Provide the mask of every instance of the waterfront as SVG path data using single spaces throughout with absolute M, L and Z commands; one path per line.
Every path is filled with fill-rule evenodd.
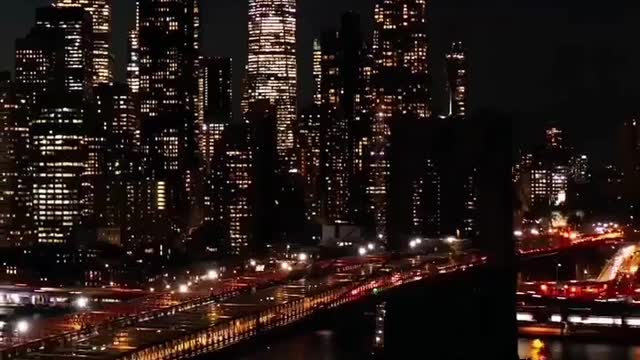
M 237 354 L 230 358 L 245 360 L 325 360 L 374 359 L 371 355 L 373 330 L 362 327 L 360 332 L 353 332 L 355 326 L 348 326 L 349 330 L 339 325 L 332 328 L 328 327 L 309 329 L 307 331 L 268 342 L 263 344 L 254 352 Z M 553 360 L 572 360 L 576 359 L 585 360 L 633 360 L 640 359 L 640 346 L 617 344 L 607 344 L 575 342 L 556 340 L 544 340 L 548 356 Z M 531 357 L 533 339 L 519 338 L 518 343 L 518 355 L 522 360 Z M 395 354 L 386 354 L 383 358 L 393 359 Z M 483 359 L 482 351 L 478 351 L 477 359 Z M 464 347 L 464 340 L 460 346 Z M 425 352 L 429 347 L 425 345 Z

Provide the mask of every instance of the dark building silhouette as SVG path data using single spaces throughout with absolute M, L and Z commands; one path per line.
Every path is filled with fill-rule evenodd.
M 138 96 L 142 134 L 142 146 L 144 159 L 145 201 L 145 241 L 167 246 L 177 239 L 184 239 L 192 222 L 193 210 L 196 206 L 194 187 L 198 174 L 196 151 L 196 127 L 199 101 L 198 88 L 198 67 L 200 34 L 198 0 L 175 1 L 141 0 L 138 4 L 138 35 L 140 86 Z
M 342 15 L 340 29 L 325 32 L 315 46 L 314 70 L 319 92 L 316 96 L 322 116 L 322 180 L 325 191 L 322 195 L 322 213 L 324 221 L 328 223 L 352 223 L 359 219 L 359 214 L 364 212 L 364 183 L 363 149 L 368 142 L 369 117 L 371 102 L 371 89 L 370 85 L 371 65 L 363 38 L 359 14 L 349 12 Z
M 28 214 L 29 184 L 27 176 L 29 131 L 24 114 L 20 112 L 16 95 L 15 83 L 11 79 L 11 74 L 3 71 L 0 75 L 0 217 L 0 247 L 24 245 L 30 232 Z
M 319 105 L 314 104 L 304 109 L 300 113 L 300 154 L 301 164 L 301 176 L 304 182 L 305 216 L 308 222 L 319 222 L 319 218 L 321 214 L 322 201 L 321 197 L 322 191 L 322 152 L 323 148 L 322 141 L 322 113 Z
M 453 42 L 446 55 L 447 77 L 447 84 L 449 95 L 449 116 L 462 118 L 468 115 L 469 111 L 469 102 L 468 98 L 469 94 L 467 54 L 462 42 Z
M 115 229 L 116 238 L 110 240 L 120 243 L 129 249 L 136 249 L 140 244 L 140 230 L 142 206 L 140 190 L 143 184 L 141 177 L 140 129 L 131 92 L 128 85 L 117 83 L 112 85 L 106 84 L 100 85 L 95 88 L 97 129 L 95 129 L 105 141 L 105 149 L 102 160 L 101 189 L 97 189 L 96 194 L 98 201 L 96 212 L 98 214 L 96 226 L 108 229 Z
M 200 125 L 198 137 L 199 141 L 199 149 L 202 160 L 206 169 L 210 167 L 215 154 L 216 143 L 220 140 L 224 128 L 233 120 L 232 89 L 232 60 L 229 58 L 204 58 L 201 62 L 201 88 L 203 100 L 203 108 L 204 122 Z
M 378 236 L 381 240 L 385 240 L 388 232 L 387 225 L 387 217 L 389 182 L 388 138 L 390 134 L 389 126 L 396 112 L 426 118 L 431 115 L 429 73 L 427 57 L 428 41 L 426 18 L 427 4 L 422 0 L 406 0 L 398 1 L 376 0 L 374 12 L 374 31 L 372 51 L 374 64 L 372 78 L 372 87 L 374 91 L 374 116 L 371 123 L 369 154 L 367 194 L 369 199 L 369 206 Z

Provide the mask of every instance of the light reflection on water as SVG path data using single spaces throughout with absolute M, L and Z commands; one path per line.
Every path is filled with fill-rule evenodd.
M 559 340 L 544 340 L 546 352 L 547 360 L 571 360 L 575 359 L 586 360 L 640 360 L 640 346 L 611 344 L 581 343 L 583 342 L 571 342 Z M 523 359 L 531 358 L 535 360 L 535 352 L 532 351 L 532 339 L 519 339 L 518 344 L 519 357 Z

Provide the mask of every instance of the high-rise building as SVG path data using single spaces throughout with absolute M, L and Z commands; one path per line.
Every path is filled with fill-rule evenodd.
M 204 103 L 205 121 L 208 123 L 220 122 L 218 123 L 230 122 L 233 116 L 232 109 L 233 111 L 232 99 L 233 95 L 232 86 L 232 58 L 204 58 L 201 65 L 204 79 Z
M 36 32 L 52 32 L 57 33 L 55 40 L 56 54 L 56 62 L 54 66 L 53 80 L 57 91 L 63 91 L 72 97 L 76 101 L 86 101 L 92 96 L 93 76 L 93 44 L 91 15 L 82 8 L 78 7 L 45 7 L 36 9 Z
M 589 182 L 590 175 L 589 170 L 589 161 L 588 156 L 584 154 L 580 154 L 572 157 L 571 162 L 571 180 L 578 184 L 584 184 Z
M 386 118 L 391 117 L 394 111 L 400 111 L 414 114 L 420 117 L 427 117 L 431 115 L 430 102 L 429 73 L 427 56 L 428 50 L 428 45 L 426 15 L 427 7 L 426 0 L 376 0 L 374 12 L 374 28 L 373 53 L 375 62 L 376 102 L 380 107 L 379 111 Z
M 26 201 L 28 200 L 27 193 L 28 139 L 29 133 L 26 118 L 19 110 L 15 89 L 15 83 L 11 81 L 11 74 L 3 71 L 0 75 L 0 246 L 18 246 L 26 243 L 28 232 L 27 224 L 28 209 Z
M 323 148 L 322 143 L 322 114 L 319 105 L 314 105 L 303 110 L 300 114 L 300 142 L 301 164 L 301 175 L 304 180 L 305 206 L 305 214 L 307 221 L 311 221 L 320 216 L 321 206 L 321 190 L 320 186 L 321 182 L 321 153 Z
M 51 99 L 52 105 L 43 104 L 38 116 L 31 122 L 31 167 L 33 174 L 32 186 L 33 220 L 37 243 L 44 243 L 55 244 L 67 243 L 73 238 L 81 223 L 83 206 L 82 188 L 83 174 L 85 170 L 86 154 L 84 128 L 85 115 L 81 107 L 59 106 L 58 101 Z
M 111 51 L 111 0 L 57 0 L 56 7 L 83 7 L 90 15 L 92 20 L 93 64 L 93 80 L 94 84 L 106 84 L 113 82 L 113 57 Z
M 136 97 L 140 88 L 140 46 L 139 41 L 140 19 L 140 3 L 136 0 L 135 15 L 135 25 L 128 31 L 127 54 L 127 83 L 131 92 Z
M 254 185 L 253 168 L 253 156 L 250 144 L 250 134 L 249 127 L 245 124 L 237 124 L 225 129 L 223 152 L 224 181 L 223 194 L 224 204 L 222 218 L 225 230 L 225 239 L 227 252 L 233 255 L 247 255 L 251 249 L 253 223 L 253 189 Z
M 225 159 L 223 137 L 226 128 L 231 124 L 233 115 L 232 74 L 232 58 L 203 58 L 201 65 L 201 83 L 203 95 L 203 111 L 204 121 L 198 134 L 199 148 L 203 163 L 205 175 L 205 187 L 203 200 L 204 214 L 205 221 L 220 225 L 222 221 L 221 215 L 224 208 L 223 199 L 224 180 L 223 168 Z
M 342 222 L 352 222 L 356 220 L 356 215 L 362 206 L 359 195 L 363 180 L 357 176 L 362 173 L 362 145 L 366 136 L 365 129 L 368 125 L 365 106 L 370 105 L 368 91 L 367 79 L 363 70 L 368 63 L 358 14 L 349 11 L 342 16 L 340 29 L 336 31 L 327 31 L 321 36 L 320 46 L 314 50 L 320 52 L 320 70 L 318 78 L 320 82 L 320 100 L 323 122 L 323 180 L 325 192 L 323 196 L 324 216 L 329 223 Z
M 16 73 L 18 96 L 26 104 L 30 127 L 29 150 L 30 148 L 31 194 L 33 229 L 36 242 L 58 244 L 70 242 L 81 228 L 84 213 L 89 209 L 87 194 L 87 169 L 94 170 L 87 157 L 88 138 L 87 134 L 88 102 L 92 95 L 93 75 L 91 17 L 82 7 L 48 7 L 36 9 L 36 24 L 25 40 L 19 40 L 16 45 Z M 40 91 L 36 86 L 43 86 Z
M 462 43 L 458 41 L 451 44 L 451 46 L 446 55 L 447 72 L 449 99 L 449 115 L 455 117 L 465 117 L 468 112 L 468 79 L 467 56 L 466 52 Z
M 479 235 L 478 222 L 478 210 L 479 202 L 478 195 L 479 189 L 478 180 L 478 171 L 476 167 L 472 167 L 472 168 L 467 175 L 463 185 L 463 207 L 461 233 L 461 237 L 469 239 L 474 239 Z
M 233 117 L 232 88 L 232 58 L 204 58 L 201 63 L 204 121 L 199 132 L 199 150 L 206 167 L 210 167 L 211 163 L 215 156 L 215 150 L 218 142 L 221 138 L 225 127 L 231 123 Z
M 243 102 L 243 112 L 247 112 L 249 104 L 260 99 L 267 99 L 277 107 L 278 135 L 277 145 L 279 157 L 285 172 L 297 169 L 295 149 L 296 144 L 297 98 L 296 20 L 296 0 L 249 0 L 248 46 L 248 58 L 246 78 L 246 87 Z
M 389 175 L 389 162 L 387 158 L 389 130 L 389 122 L 395 114 L 410 114 L 423 118 L 431 116 L 429 74 L 427 56 L 428 48 L 426 18 L 426 0 L 376 0 L 374 11 L 374 34 L 372 52 L 374 62 L 372 78 L 374 93 L 374 116 L 371 124 L 368 166 L 367 194 L 369 198 L 369 208 L 375 225 L 377 236 L 384 241 L 387 235 L 387 218 Z
M 564 148 L 564 142 L 563 131 L 557 126 L 553 125 L 546 128 L 546 142 L 545 144 L 548 150 L 559 150 Z
M 197 151 L 196 124 L 198 117 L 198 103 L 200 96 L 198 87 L 200 34 L 198 0 L 138 0 L 138 35 L 140 86 L 138 96 L 139 101 L 146 188 L 145 228 L 150 231 L 148 239 L 159 244 L 185 236 L 191 214 L 193 177 L 198 168 L 196 155 Z
M 324 212 L 326 219 L 329 223 L 348 222 L 349 188 L 349 152 L 350 148 L 348 119 L 343 101 L 344 83 L 341 63 L 342 59 L 342 53 L 340 43 L 340 35 L 334 31 L 330 31 L 323 34 L 322 39 L 322 56 L 321 67 L 322 71 L 321 84 L 321 109 L 325 124 L 325 129 L 323 141 L 324 190 Z
M 97 109 L 97 122 L 100 129 L 100 134 L 108 145 L 108 150 L 104 153 L 102 161 L 102 192 L 96 194 L 100 210 L 97 226 L 116 230 L 111 232 L 117 235 L 117 241 L 128 248 L 135 247 L 138 242 L 138 231 L 137 226 L 140 222 L 140 216 L 139 189 L 142 184 L 140 180 L 140 131 L 130 90 L 126 84 L 116 83 L 112 85 L 106 84 L 99 85 L 95 90 Z
M 316 38 L 313 43 L 313 68 L 314 90 L 314 103 L 319 106 L 321 105 L 322 97 L 321 89 L 322 69 L 322 48 L 320 39 Z
M 30 235 L 34 235 L 32 211 L 32 172 L 30 168 L 30 124 L 39 114 L 44 95 L 49 91 L 59 91 L 63 86 L 55 86 L 54 76 L 59 68 L 59 60 L 65 52 L 58 45 L 64 42 L 64 35 L 51 29 L 45 29 L 34 27 L 26 37 L 16 40 L 15 61 L 15 74 L 16 102 L 19 108 L 20 116 L 14 119 L 17 126 L 16 130 L 21 129 L 18 134 L 5 133 L 15 139 L 21 139 L 19 146 L 23 151 L 22 161 L 17 173 L 19 184 L 15 194 L 14 203 L 11 210 L 15 216 L 13 220 L 13 237 L 12 244 L 27 244 L 32 243 L 34 238 Z

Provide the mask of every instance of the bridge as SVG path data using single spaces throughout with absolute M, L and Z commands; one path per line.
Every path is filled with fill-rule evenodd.
M 2 359 L 66 359 L 74 357 L 85 357 L 99 359 L 157 359 L 187 357 L 218 350 L 268 331 L 285 326 L 302 319 L 349 302 L 353 302 L 375 293 L 441 274 L 463 271 L 486 262 L 486 258 L 471 255 L 452 261 L 448 259 L 440 260 L 436 257 L 418 256 L 396 259 L 382 263 L 375 261 L 357 266 L 350 266 L 349 270 L 311 278 L 305 278 L 266 288 L 207 297 L 198 302 L 183 303 L 158 312 L 144 314 L 126 324 L 89 330 L 70 337 L 34 340 L 6 349 L 2 352 Z
M 193 284 L 151 294 L 118 307 L 69 315 L 66 320 L 55 319 L 26 329 L 19 329 L 0 339 L 0 359 L 63 359 L 79 357 L 102 359 L 163 359 L 189 357 L 218 350 L 344 304 L 357 301 L 372 294 L 426 279 L 437 278 L 443 274 L 464 271 L 487 262 L 486 258 L 478 255 L 467 255 L 454 259 L 413 255 L 392 260 L 388 255 L 325 262 L 316 268 L 317 274 L 296 280 L 287 279 L 283 272 L 270 272 L 253 276 L 239 276 L 211 281 L 203 276 L 199 282 L 197 277 Z M 593 238 L 583 242 L 576 242 L 574 246 L 591 245 L 603 240 Z M 536 256 L 545 253 L 539 251 L 521 252 L 519 256 Z M 572 248 L 564 245 L 546 250 L 550 252 Z

